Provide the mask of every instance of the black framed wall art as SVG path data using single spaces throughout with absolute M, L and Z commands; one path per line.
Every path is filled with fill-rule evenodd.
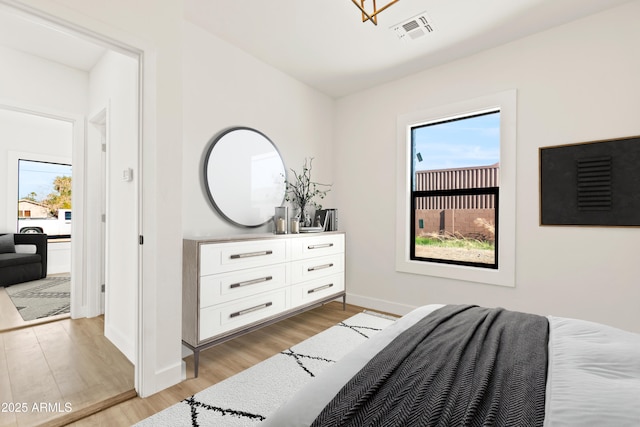
M 540 225 L 577 226 L 625 226 L 636 227 L 640 226 L 640 136 L 572 144 L 539 148 L 540 186 Z

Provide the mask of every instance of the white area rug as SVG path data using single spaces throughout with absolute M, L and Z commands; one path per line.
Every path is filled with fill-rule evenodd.
M 65 314 L 70 312 L 70 276 L 53 276 L 38 280 L 12 285 L 5 288 L 5 289 L 24 321 L 39 319 L 61 314 Z
M 395 322 L 393 318 L 365 311 L 356 315 L 258 364 L 178 403 L 136 424 L 137 427 L 178 426 L 192 427 L 199 426 L 254 426 L 265 419 L 283 403 L 296 393 L 299 389 L 360 344 L 387 326 Z

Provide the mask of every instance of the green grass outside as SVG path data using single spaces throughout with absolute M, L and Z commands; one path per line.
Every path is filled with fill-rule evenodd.
M 415 238 L 415 244 L 418 245 L 453 248 L 461 248 L 474 249 L 491 250 L 495 249 L 494 243 L 490 242 L 471 239 L 457 238 L 441 238 L 443 239 L 420 236 Z

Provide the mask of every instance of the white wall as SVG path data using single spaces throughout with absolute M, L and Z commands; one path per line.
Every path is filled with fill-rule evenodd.
M 137 112 L 138 84 L 137 59 L 109 50 L 91 70 L 89 89 L 90 96 L 89 109 L 91 117 L 106 109 L 107 115 L 106 190 L 107 223 L 106 272 L 105 335 L 131 360 L 135 360 L 138 264 L 137 225 L 137 196 L 136 187 L 138 180 L 138 119 Z M 87 178 L 87 187 L 92 197 L 88 197 L 88 218 L 100 218 L 100 193 L 101 179 L 99 171 L 101 153 L 100 140 L 89 139 L 86 155 L 92 171 Z M 123 181 L 122 174 L 125 169 L 130 169 L 134 172 L 132 181 Z M 89 244 L 99 237 L 100 229 L 92 229 L 93 233 L 87 240 Z M 90 225 L 98 225 L 94 220 Z
M 301 170 L 305 157 L 314 157 L 312 179 L 321 182 L 331 182 L 332 170 L 332 122 L 333 100 L 299 82 L 189 22 L 185 22 L 183 68 L 184 95 L 183 200 L 183 231 L 185 236 L 220 236 L 248 233 L 273 231 L 271 224 L 251 229 L 237 227 L 225 222 L 209 203 L 202 182 L 202 167 L 204 155 L 212 137 L 226 128 L 234 126 L 245 126 L 257 129 L 267 135 L 279 149 L 287 169 Z M 327 208 L 332 205 L 331 191 L 323 203 Z
M 88 76 L 86 72 L 75 69 L 18 51 L 1 46 L 0 48 L 0 100 L 26 105 L 41 107 L 67 113 L 84 114 L 87 106 L 87 92 Z
M 47 255 L 47 274 L 70 273 L 71 269 L 71 241 L 61 242 L 54 242 L 48 242 Z
M 414 306 L 430 303 L 468 303 L 593 320 L 640 332 L 640 264 L 637 260 L 637 248 L 640 232 L 637 228 L 539 227 L 538 147 L 640 135 L 640 55 L 639 0 L 617 8 L 367 91 L 338 100 L 335 112 L 334 175 L 336 204 L 340 211 L 341 224 L 347 232 L 347 270 L 349 301 L 403 312 Z M 518 90 L 516 284 L 514 289 L 395 272 L 394 265 L 396 174 L 396 121 L 397 115 L 508 90 Z

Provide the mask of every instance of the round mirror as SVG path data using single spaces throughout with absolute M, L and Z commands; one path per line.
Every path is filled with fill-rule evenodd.
M 257 227 L 270 221 L 274 214 L 274 207 L 281 206 L 284 200 L 286 171 L 284 163 L 276 147 L 267 136 L 256 130 L 244 127 L 236 127 L 227 130 L 213 138 L 205 158 L 204 171 L 205 185 L 210 202 L 221 215 L 232 223 L 246 227 Z

